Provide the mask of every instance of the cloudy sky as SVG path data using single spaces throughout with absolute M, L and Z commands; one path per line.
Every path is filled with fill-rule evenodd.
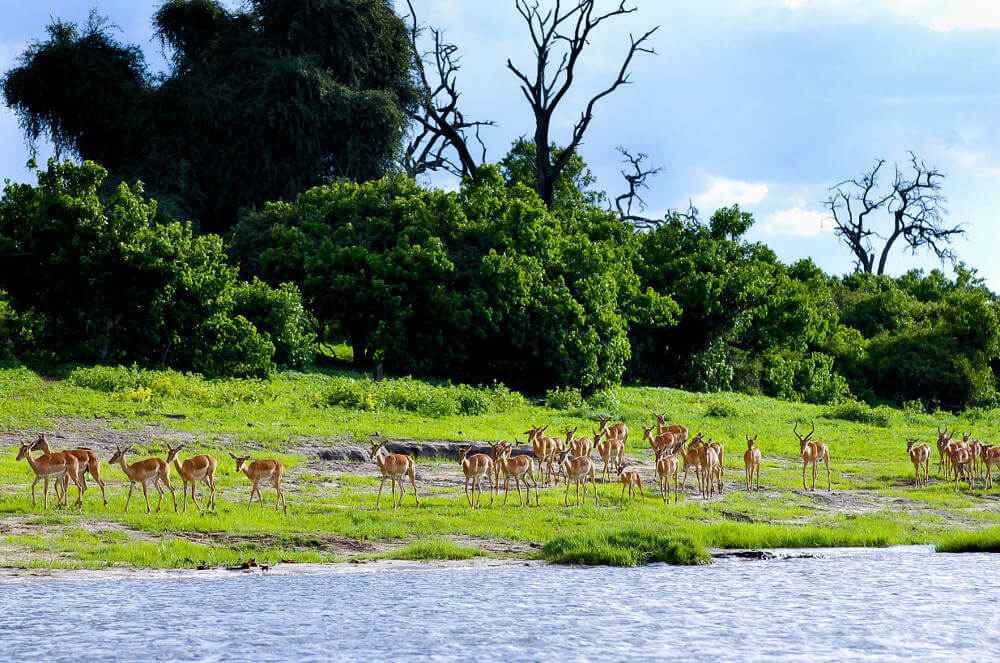
M 581 64 L 575 87 L 556 120 L 553 139 L 563 143 L 589 94 L 613 80 L 630 33 L 661 25 L 653 40 L 657 55 L 637 58 L 632 71 L 632 84 L 602 102 L 581 151 L 607 191 L 620 190 L 618 144 L 646 153 L 664 169 L 646 196 L 650 216 L 693 203 L 704 212 L 736 201 L 757 215 L 753 238 L 768 242 L 785 261 L 811 256 L 827 270 L 840 274 L 851 269 L 850 254 L 834 239 L 821 202 L 835 182 L 861 174 L 878 156 L 905 164 L 908 150 L 947 173 L 944 189 L 952 222 L 967 224 L 968 234 L 955 246 L 962 259 L 980 270 L 994 290 L 1000 290 L 1000 263 L 994 257 L 1000 221 L 1000 0 L 633 0 L 639 12 L 601 27 Z M 439 27 L 460 47 L 464 66 L 460 79 L 466 114 L 498 122 L 485 133 L 491 161 L 500 159 L 514 138 L 531 132 L 529 111 L 505 62 L 527 63 L 529 41 L 523 24 L 508 0 L 413 0 L 422 21 Z M 122 28 L 121 39 L 142 45 L 153 70 L 166 66 L 159 44 L 151 40 L 150 18 L 158 2 L 131 0 L 49 0 L 41 4 L 2 0 L 4 20 L 0 26 L 0 68 L 7 70 L 28 41 L 42 36 L 50 16 L 83 22 L 92 5 Z M 21 181 L 31 178 L 23 165 L 29 156 L 12 112 L 0 109 L 0 177 Z M 895 252 L 890 271 L 936 266 L 934 258 Z M 450 187 L 448 178 L 438 177 L 432 183 Z

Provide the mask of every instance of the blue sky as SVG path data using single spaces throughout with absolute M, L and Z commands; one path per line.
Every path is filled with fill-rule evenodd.
M 581 151 L 605 189 L 615 193 L 621 186 L 617 145 L 645 152 L 664 169 L 646 196 L 650 216 L 694 202 L 703 212 L 737 201 L 758 217 L 751 237 L 768 242 L 785 261 L 811 256 L 826 270 L 839 274 L 851 270 L 850 254 L 833 237 L 821 203 L 830 185 L 868 169 L 876 156 L 904 163 L 908 149 L 948 174 L 944 186 L 951 221 L 967 223 L 968 234 L 955 245 L 960 257 L 979 270 L 994 290 L 1000 290 L 1000 264 L 994 258 L 1000 206 L 1000 2 L 993 0 L 636 0 L 638 13 L 601 27 L 582 63 L 575 88 L 556 119 L 553 140 L 563 142 L 588 95 L 614 77 L 628 34 L 659 23 L 653 44 L 659 54 L 636 59 L 631 84 L 602 102 Z M 498 127 L 484 131 L 491 161 L 500 159 L 514 138 L 531 132 L 530 115 L 512 74 L 505 69 L 506 56 L 526 63 L 527 34 L 510 0 L 413 0 L 422 21 L 443 28 L 462 53 L 464 67 L 460 81 L 467 116 L 496 120 Z M 2 0 L 4 20 L 0 26 L 0 68 L 7 70 L 29 40 L 41 37 L 50 17 L 83 21 L 92 5 L 122 28 L 121 39 L 143 46 L 153 70 L 165 67 L 159 44 L 151 40 L 150 17 L 159 3 L 132 0 L 54 1 L 32 4 Z M 0 176 L 25 182 L 28 153 L 12 113 L 4 108 L 0 112 Z M 890 264 L 891 272 L 938 265 L 931 256 L 913 257 L 898 250 Z M 438 176 L 431 183 L 453 187 L 448 178 Z

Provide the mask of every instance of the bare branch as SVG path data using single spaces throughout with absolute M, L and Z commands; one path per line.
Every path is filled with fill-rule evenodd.
M 645 202 L 641 196 L 640 191 L 648 188 L 647 179 L 656 175 L 662 171 L 662 167 L 645 167 L 642 162 L 649 157 L 645 153 L 631 154 L 624 146 L 620 146 L 616 149 L 622 154 L 623 160 L 631 167 L 621 171 L 629 190 L 615 198 L 615 206 L 622 221 L 633 223 L 638 227 L 647 228 L 657 225 L 657 221 L 641 215 L 646 208 Z

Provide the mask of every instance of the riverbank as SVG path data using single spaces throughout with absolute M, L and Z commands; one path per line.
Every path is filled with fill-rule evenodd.
M 506 507 L 484 492 L 481 510 L 467 507 L 456 447 L 464 441 L 509 439 L 533 424 L 550 423 L 551 429 L 594 425 L 587 411 L 555 410 L 531 403 L 501 414 L 445 418 L 398 411 L 362 412 L 344 407 L 308 405 L 308 393 L 321 387 L 324 375 L 287 375 L 263 387 L 271 397 L 263 400 L 253 395 L 252 384 L 229 382 L 214 386 L 253 399 L 211 403 L 187 395 L 136 404 L 117 392 L 104 392 L 14 369 L 0 374 L 5 396 L 0 407 L 0 567 L 21 569 L 178 568 L 236 566 L 252 558 L 259 563 L 340 563 L 364 559 L 537 560 L 633 565 L 653 561 L 674 545 L 680 563 L 698 563 L 709 549 L 758 549 L 939 543 L 964 536 L 982 549 L 1000 539 L 1000 489 L 970 491 L 933 478 L 928 487 L 915 488 L 903 441 L 908 435 L 926 438 L 940 425 L 961 426 L 988 440 L 1000 430 L 991 413 L 919 415 L 893 412 L 875 424 L 836 418 L 828 408 L 732 394 L 707 396 L 666 389 L 623 388 L 614 415 L 633 429 L 626 456 L 645 479 L 645 502 L 622 500 L 620 484 L 599 485 L 600 505 L 563 506 L 564 487 L 542 488 L 539 507 L 519 507 L 513 488 Z M 55 450 L 86 445 L 106 461 L 116 445 L 133 445 L 132 459 L 164 454 L 165 445 L 187 444 L 180 457 L 209 452 L 219 458 L 217 512 L 174 513 L 168 492 L 161 512 L 147 515 L 141 493 L 133 496 L 128 515 L 123 513 L 127 484 L 120 468 L 101 465 L 110 503 L 105 507 L 92 480 L 83 511 L 51 509 L 31 506 L 31 470 L 24 461 L 15 462 L 16 444 L 45 432 Z M 725 492 L 706 501 L 696 494 L 692 475 L 679 503 L 662 503 L 653 476 L 652 454 L 641 440 L 641 427 L 655 408 L 727 444 Z M 416 509 L 409 486 L 401 509 L 392 512 L 388 485 L 379 512 L 374 509 L 379 483 L 378 468 L 369 460 L 359 417 L 369 433 L 377 429 L 397 444 L 417 452 L 417 483 L 422 505 Z M 282 484 L 290 507 L 287 517 L 273 511 L 274 490 L 264 489 L 266 509 L 246 507 L 249 485 L 228 457 L 229 451 L 282 460 L 287 470 Z M 831 450 L 833 492 L 827 492 L 822 468 L 815 492 L 803 490 L 792 425 L 813 422 Z M 758 434 L 764 457 L 759 494 L 743 490 L 743 432 Z M 171 477 L 181 501 L 180 480 L 174 470 Z

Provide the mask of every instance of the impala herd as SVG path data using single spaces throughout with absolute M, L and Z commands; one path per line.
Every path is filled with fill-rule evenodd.
M 471 446 L 459 447 L 458 461 L 465 479 L 465 495 L 470 507 L 480 507 L 484 480 L 489 485 L 491 506 L 503 480 L 504 506 L 508 502 L 510 483 L 513 479 L 519 505 L 530 505 L 532 487 L 539 507 L 539 485 L 565 483 L 564 505 L 569 506 L 571 485 L 575 489 L 576 507 L 587 500 L 588 482 L 596 505 L 600 505 L 596 479 L 599 473 L 603 483 L 616 480 L 622 484 L 621 500 L 645 499 L 642 474 L 626 463 L 625 452 L 630 432 L 627 425 L 603 417 L 591 437 L 577 435 L 578 428 L 567 429 L 564 436 L 547 436 L 548 426 L 533 426 L 525 433 L 530 449 L 521 449 L 518 440 L 490 443 L 490 452 L 470 455 Z M 643 427 L 643 439 L 653 451 L 655 476 L 663 502 L 678 501 L 680 487 L 686 488 L 689 471 L 693 470 L 701 495 L 706 499 L 724 490 L 725 446 L 699 433 L 690 439 L 687 426 L 666 423 L 666 414 L 655 414 L 654 426 Z M 148 493 L 150 483 L 158 493 L 157 512 L 161 507 L 166 488 L 177 512 L 177 502 L 170 476 L 171 463 L 182 481 L 182 509 L 186 513 L 188 493 L 199 512 L 203 510 L 196 497 L 196 486 L 203 482 L 209 492 L 206 509 L 215 509 L 217 459 L 204 453 L 180 462 L 181 445 L 167 448 L 167 459 L 154 457 L 128 464 L 125 456 L 133 447 L 116 447 L 108 466 L 119 465 L 130 485 L 124 508 L 127 513 L 136 484 L 141 487 L 148 514 L 151 510 Z M 36 505 L 35 487 L 43 480 L 43 508 L 47 509 L 48 485 L 52 481 L 58 507 L 67 507 L 70 480 L 77 488 L 75 507 L 81 508 L 88 476 L 99 486 L 105 507 L 107 498 L 98 455 L 86 448 L 53 453 L 44 434 L 20 445 L 16 460 L 26 460 L 36 475 L 31 487 L 32 503 Z M 972 490 L 980 478 L 984 488 L 992 487 L 992 466 L 1000 466 L 1000 446 L 987 445 L 969 435 L 937 429 L 938 475 L 954 481 L 956 492 L 964 479 Z M 375 509 L 381 508 L 381 496 L 386 480 L 390 480 L 393 509 L 401 507 L 407 479 L 419 508 L 414 460 L 407 455 L 389 452 L 386 440 L 375 433 L 368 456 L 380 469 L 381 479 Z M 273 459 L 256 460 L 230 453 L 238 473 L 243 473 L 251 483 L 249 506 L 256 496 L 262 510 L 261 482 L 269 483 L 276 491 L 275 508 L 288 512 L 281 484 L 284 468 L 281 462 Z M 829 449 L 826 443 L 813 439 L 815 424 L 807 435 L 798 434 L 797 423 L 792 429 L 799 442 L 803 489 L 814 490 L 820 463 L 826 468 L 828 490 L 832 490 Z M 755 436 L 746 436 L 744 485 L 747 492 L 759 492 L 762 455 Z M 915 472 L 915 486 L 927 486 L 932 453 L 929 445 L 908 438 L 905 444 Z M 812 486 L 807 488 L 807 470 L 812 469 Z M 599 472 L 593 454 L 595 450 L 603 466 Z

